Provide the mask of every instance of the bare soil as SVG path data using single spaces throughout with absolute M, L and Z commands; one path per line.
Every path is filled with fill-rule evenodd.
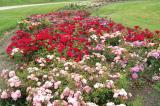
M 11 41 L 10 40 L 11 38 L 14 34 L 15 30 L 12 30 L 12 31 L 4 33 L 3 37 L 1 38 L 0 39 L 0 71 L 4 69 L 8 69 L 13 70 L 15 68 L 15 64 L 13 60 L 10 59 L 6 53 L 7 46 L 8 46 Z

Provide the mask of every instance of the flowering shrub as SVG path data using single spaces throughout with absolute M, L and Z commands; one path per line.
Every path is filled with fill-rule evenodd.
M 114 21 L 96 17 L 91 17 L 87 11 L 65 11 L 63 12 L 58 12 L 41 15 L 33 15 L 26 20 L 20 23 L 20 28 L 12 38 L 12 43 L 7 47 L 7 52 L 10 56 L 16 58 L 15 55 L 21 55 L 23 60 L 29 60 L 24 64 L 23 64 L 14 71 L 2 70 L 1 76 L 7 84 L 8 88 L 4 89 L 0 92 L 1 101 L 5 103 L 11 102 L 11 104 L 17 104 L 23 100 L 23 103 L 30 105 L 37 106 L 47 105 L 48 106 L 57 106 L 61 105 L 66 106 L 95 106 L 99 105 L 101 106 L 105 105 L 110 106 L 123 106 L 127 105 L 127 99 L 132 95 L 120 85 L 120 79 L 125 75 L 129 80 L 132 79 L 134 80 L 144 75 L 147 69 L 148 70 L 159 75 L 160 61 L 159 47 L 159 39 L 160 35 L 159 31 L 152 32 L 148 30 L 143 30 L 137 26 L 133 29 L 125 27 L 123 25 L 115 23 Z
M 81 61 L 77 62 L 70 60 L 65 60 L 55 56 L 56 55 L 47 55 L 46 57 L 42 57 L 37 60 L 33 61 L 26 66 L 19 67 L 17 71 L 2 70 L 1 77 L 4 78 L 8 85 L 9 90 L 4 90 L 1 94 L 1 99 L 13 99 L 14 101 L 18 101 L 22 98 L 26 98 L 26 102 L 35 106 L 41 106 L 42 104 L 46 105 L 51 106 L 63 105 L 68 106 L 69 104 L 75 106 L 87 106 L 88 102 L 95 103 L 99 105 L 104 105 L 108 102 L 113 102 L 116 104 L 125 103 L 129 96 L 127 92 L 123 89 L 119 89 L 116 85 L 119 76 L 115 77 L 114 73 L 111 74 L 108 70 L 109 66 L 107 66 L 105 61 L 105 57 L 101 57 L 100 53 L 96 53 L 93 55 L 85 55 Z M 99 59 L 93 67 L 93 63 L 87 63 L 92 60 L 92 57 Z
M 115 46 L 119 44 L 119 42 L 124 40 L 128 42 L 132 42 L 134 44 L 132 45 L 142 46 L 146 44 L 148 42 L 152 42 L 147 39 L 153 37 L 153 33 L 150 32 L 146 30 L 137 32 L 136 30 L 127 29 L 127 32 L 125 29 L 122 25 L 114 23 L 113 21 L 99 18 L 87 17 L 88 18 L 83 17 L 88 13 L 79 12 L 74 14 L 78 16 L 76 16 L 68 19 L 68 22 L 63 22 L 56 25 L 54 24 L 53 23 L 54 27 L 50 26 L 51 27 L 39 30 L 38 30 L 33 33 L 26 32 L 22 30 L 17 31 L 17 34 L 12 38 L 12 42 L 9 46 L 7 50 L 7 53 L 11 55 L 13 51 L 11 51 L 15 48 L 19 48 L 22 51 L 24 55 L 29 55 L 34 53 L 43 49 L 50 51 L 56 50 L 60 53 L 62 57 L 68 58 L 69 57 L 76 57 L 77 62 L 78 61 L 82 58 L 82 56 L 89 53 L 89 48 L 93 46 L 95 46 L 96 47 L 91 49 L 99 49 L 103 48 L 104 44 L 103 43 Z M 49 14 L 45 15 L 40 16 L 42 17 L 50 17 L 53 15 L 52 14 Z M 62 14 L 67 14 L 66 16 L 68 17 L 74 15 L 70 13 L 64 13 Z M 118 31 L 125 31 L 122 34 Z M 59 14 L 61 13 L 54 13 L 57 14 L 60 18 Z M 33 20 L 37 16 L 33 16 Z M 63 19 L 59 19 L 63 21 L 65 20 Z M 52 18 L 50 20 L 52 23 Z M 101 40 L 102 42 L 99 41 Z
M 160 72 L 160 50 L 152 50 L 152 51 L 148 53 L 148 61 L 147 62 L 150 68 L 151 71 L 152 69 L 151 73 L 152 71 L 151 75 L 155 74 L 159 74 Z

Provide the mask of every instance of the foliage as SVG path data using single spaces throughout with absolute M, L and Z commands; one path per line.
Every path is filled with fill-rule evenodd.
M 141 96 L 136 96 L 136 98 L 133 102 L 133 105 L 131 106 L 142 106 L 143 101 L 141 100 L 143 100 Z
M 111 104 L 114 106 L 123 105 L 127 104 L 127 100 L 131 95 L 125 89 L 129 88 L 131 81 L 140 84 L 139 80 L 145 75 L 148 69 L 155 74 L 159 73 L 151 69 L 150 65 L 158 67 L 160 58 L 159 51 L 159 42 L 160 32 L 158 31 L 153 32 L 147 29 L 143 30 L 138 25 L 133 28 L 129 28 L 117 23 L 112 20 L 108 19 L 89 16 L 88 11 L 76 11 L 70 10 L 68 11 L 54 12 L 46 14 L 41 14 L 33 15 L 20 22 L 20 30 L 17 31 L 16 35 L 12 37 L 11 42 L 7 49 L 7 52 L 11 58 L 19 58 L 26 62 L 20 65 L 16 70 L 12 71 L 6 70 L 2 70 L 1 76 L 7 84 L 7 88 L 2 90 L 0 94 L 1 99 L 6 101 L 6 103 L 12 103 L 12 100 L 18 103 L 25 103 L 28 105 L 38 106 L 45 105 L 54 106 L 58 105 L 89 106 L 99 105 L 101 106 L 105 105 L 110 106 Z M 132 104 L 138 105 L 138 99 Z

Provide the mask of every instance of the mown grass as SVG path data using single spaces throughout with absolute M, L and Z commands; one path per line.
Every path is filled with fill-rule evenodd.
M 55 2 L 65 2 L 74 1 L 78 1 L 76 0 L 0 0 L 0 6 L 5 6 L 18 5 L 30 4 L 41 3 Z
M 105 16 L 110 17 L 117 22 L 122 23 L 125 25 L 133 27 L 133 26 L 138 25 L 139 25 L 144 28 L 148 28 L 152 30 L 159 29 L 160 29 L 160 0 L 144 0 L 138 1 L 140 0 L 134 1 L 136 0 L 129 0 L 131 1 L 127 1 L 118 3 L 114 3 L 106 5 L 101 7 L 97 10 L 93 11 L 93 16 L 98 16 L 103 17 Z M 0 37 L 1 37 L 3 32 L 15 27 L 16 26 L 18 21 L 25 18 L 27 16 L 38 13 L 45 13 L 57 10 L 65 5 L 66 4 L 62 3 L 60 4 L 48 4 L 41 6 L 28 7 L 18 8 L 20 9 L 4 10 L 0 11 Z M 27 1 L 28 0 L 24 0 L 25 1 L 23 2 Z M 30 0 L 27 2 L 31 1 L 33 0 Z M 70 1 L 74 1 L 76 0 L 72 0 Z M 24 1 L 22 0 L 20 0 L 20 1 Z M 38 0 L 34 0 L 37 1 L 39 1 Z M 8 1 L 10 0 L 6 0 Z M 17 0 L 13 0 L 15 1 Z M 54 0 L 56 1 L 58 0 Z
M 142 97 L 138 95 L 135 99 L 132 104 L 132 106 L 143 106 L 143 103 L 142 105 L 143 101 L 143 98 Z
M 92 16 L 98 16 L 102 17 L 106 16 L 113 19 L 114 21 L 125 24 L 125 25 L 133 27 L 133 26 L 138 25 L 144 28 L 148 28 L 152 30 L 160 29 L 160 0 L 131 0 L 127 2 L 114 3 L 106 5 L 93 12 Z
M 28 7 L 14 9 L 10 10 L 6 10 L 0 11 L 0 36 L 1 38 L 3 34 L 2 34 L 3 32 L 11 29 L 16 27 L 18 21 L 19 21 L 32 14 L 36 14 L 45 13 L 53 11 L 57 11 L 55 10 L 62 8 L 65 4 L 63 3 L 59 3 L 61 4 L 50 4 L 38 6 Z

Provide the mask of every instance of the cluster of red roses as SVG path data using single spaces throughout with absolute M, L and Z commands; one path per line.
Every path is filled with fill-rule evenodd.
M 132 42 L 137 41 L 151 40 L 149 39 L 152 38 L 153 38 L 155 34 L 156 35 L 160 34 L 160 32 L 158 31 L 152 32 L 148 29 L 142 30 L 141 29 L 139 26 L 135 26 L 134 29 L 128 28 L 127 27 L 127 32 L 126 41 Z
M 23 54 L 26 55 L 38 51 L 42 49 L 45 49 L 49 51 L 57 50 L 59 54 L 63 57 L 68 58 L 73 58 L 77 61 L 81 60 L 82 56 L 90 53 L 88 47 L 92 45 L 91 44 L 88 40 L 89 37 L 94 34 L 98 36 L 100 36 L 104 34 L 105 33 L 112 33 L 118 31 L 119 31 L 125 34 L 125 40 L 130 42 L 137 41 L 142 41 L 145 39 L 152 38 L 154 34 L 154 33 L 148 30 L 140 30 L 139 26 L 134 28 L 134 29 L 124 27 L 122 24 L 118 24 L 111 20 L 107 20 L 103 18 L 91 17 L 90 18 L 89 13 L 88 13 L 84 11 L 78 11 L 74 12 L 70 11 L 66 11 L 62 12 L 58 12 L 41 15 L 34 15 L 28 19 L 30 20 L 28 21 L 34 21 L 34 22 L 42 19 L 48 17 L 52 24 L 54 19 L 54 21 L 58 21 L 60 20 L 55 20 L 59 17 L 63 22 L 62 22 L 58 24 L 54 24 L 54 26 L 40 30 L 40 31 L 33 33 L 26 32 L 22 30 L 17 31 L 16 35 L 14 36 L 13 36 L 11 44 L 8 46 L 7 51 L 8 54 L 11 54 L 13 48 L 18 48 L 23 51 Z
M 76 10 L 63 10 L 65 11 L 53 12 L 45 14 L 38 14 L 32 15 L 28 17 L 27 16 L 27 20 L 33 23 L 35 22 L 39 22 L 44 19 L 46 19 L 52 23 L 52 25 L 58 24 L 64 22 L 71 20 L 73 17 L 87 17 L 91 14 L 89 12 L 82 10 L 84 11 Z

